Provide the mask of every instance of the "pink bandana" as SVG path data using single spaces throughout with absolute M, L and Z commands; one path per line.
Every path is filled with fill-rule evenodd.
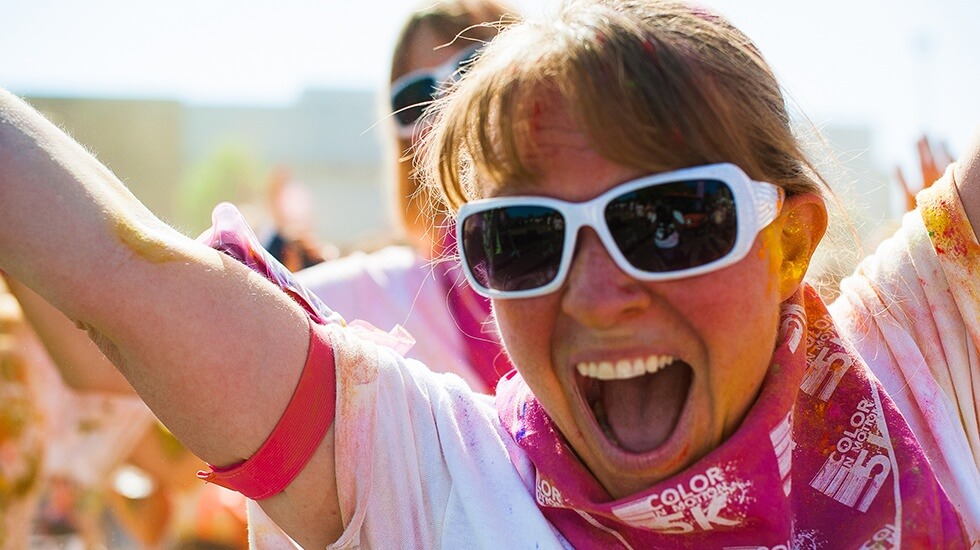
M 544 515 L 576 548 L 765 548 L 770 549 L 865 548 L 965 548 L 969 545 L 958 516 L 938 482 L 906 422 L 863 361 L 840 336 L 823 302 L 809 286 L 783 305 L 779 343 L 757 401 L 734 434 L 725 443 L 682 472 L 630 497 L 614 501 L 576 456 L 517 372 L 500 381 L 497 400 L 500 419 L 536 467 L 535 497 Z

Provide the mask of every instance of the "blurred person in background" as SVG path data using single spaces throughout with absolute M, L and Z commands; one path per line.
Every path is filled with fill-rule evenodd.
M 272 253 L 318 296 L 347 318 L 363 320 L 386 330 L 400 324 L 420 343 L 407 356 L 460 375 L 477 391 L 492 392 L 498 378 L 510 369 L 490 320 L 489 301 L 473 292 L 463 277 L 443 255 L 454 248 L 454 232 L 432 191 L 421 186 L 414 173 L 414 150 L 425 127 L 418 123 L 428 103 L 496 33 L 513 11 L 494 0 L 446 0 L 414 10 L 401 31 L 392 57 L 390 97 L 391 125 L 389 149 L 393 176 L 391 191 L 408 246 L 390 246 L 370 254 L 358 253 L 335 260 L 330 248 L 308 237 L 308 211 L 304 216 L 289 170 L 281 166 L 272 172 L 267 189 L 276 232 L 268 243 Z M 115 495 L 109 499 L 116 514 L 132 538 L 145 546 L 177 541 L 184 546 L 220 543 L 232 548 L 240 547 L 245 533 L 244 506 L 238 495 L 214 484 L 202 484 L 192 476 L 200 465 L 180 446 L 163 445 L 156 425 L 134 449 L 137 466 L 156 480 L 155 490 L 137 500 Z M 96 391 L 131 393 L 131 388 L 89 339 L 60 313 L 24 286 L 11 282 L 31 319 L 62 372 L 74 385 Z M 232 526 L 221 530 L 209 525 L 208 517 L 222 517 L 215 522 Z M 209 505 L 220 513 L 202 513 Z
M 0 536 L 0 549 L 25 547 L 29 537 L 37 548 L 58 547 L 76 540 L 87 548 L 120 546 L 119 536 L 142 548 L 168 548 L 179 543 L 188 548 L 204 543 L 231 550 L 247 548 L 245 497 L 213 484 L 202 484 L 194 475 L 205 464 L 185 449 L 156 419 L 125 380 L 83 330 L 79 330 L 65 316 L 16 280 L 0 280 L 0 333 L 0 355 L 4 368 L 0 370 L 0 483 L 0 512 L 7 523 L 7 547 Z M 1 493 L 9 486 L 20 498 L 6 500 Z M 115 533 L 106 522 L 108 512 L 121 530 Z M 22 503 L 6 512 L 3 503 Z M 37 461 L 40 467 L 26 468 Z
M 111 491 L 112 473 L 124 463 L 140 437 L 153 422 L 153 415 L 129 388 L 128 396 L 110 392 L 92 392 L 68 387 L 62 380 L 45 349 L 24 318 L 21 308 L 0 277 L 0 528 L 0 548 L 23 548 L 31 544 L 39 548 L 76 542 L 93 548 L 107 543 L 101 524 L 105 506 L 104 493 Z M 106 371 L 105 387 L 130 387 L 123 378 Z M 40 531 L 31 532 L 36 524 Z
M 43 366 L 37 365 L 41 352 L 39 343 L 31 338 L 17 303 L 0 280 L 0 548 L 22 548 L 28 545 L 30 529 L 41 494 L 43 461 L 50 441 L 46 423 L 48 412 L 45 407 L 44 394 Z
M 267 200 L 273 223 L 272 234 L 263 244 L 266 250 L 293 273 L 328 260 L 336 259 L 339 255 L 339 248 L 329 243 L 322 243 L 316 234 L 312 222 L 313 211 L 312 198 L 307 187 L 293 178 L 291 170 L 283 166 L 278 166 L 270 173 L 266 187 Z
M 455 251 L 454 228 L 433 191 L 421 185 L 415 174 L 415 156 L 420 136 L 427 130 L 420 120 L 428 105 L 450 81 L 458 77 L 484 43 L 488 42 L 516 11 L 494 0 L 445 0 L 423 3 L 410 13 L 400 32 L 392 55 L 388 107 L 390 123 L 388 155 L 392 177 L 390 188 L 394 213 L 409 246 L 390 246 L 369 254 L 358 252 L 299 272 L 296 278 L 344 318 L 364 320 L 386 331 L 400 324 L 419 342 L 406 354 L 434 368 L 452 371 L 464 378 L 477 391 L 492 392 L 498 379 L 511 369 L 490 318 L 490 301 L 474 293 L 454 262 L 443 257 Z
M 953 163 L 954 159 L 945 141 L 931 140 L 928 135 L 922 135 L 916 143 L 921 178 L 920 180 L 921 186 L 916 190 L 899 167 L 895 167 L 894 178 L 900 188 L 904 199 L 905 211 L 910 212 L 916 208 L 916 194 L 923 189 L 928 188 L 941 178 L 949 165 Z

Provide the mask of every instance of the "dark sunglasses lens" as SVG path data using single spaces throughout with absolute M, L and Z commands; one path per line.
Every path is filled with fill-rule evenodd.
M 403 126 L 412 125 L 420 119 L 426 108 L 431 102 L 436 91 L 435 81 L 430 77 L 422 77 L 408 84 L 392 97 L 392 108 L 399 124 Z
M 565 221 L 559 212 L 551 208 L 535 206 L 514 206 L 493 209 L 471 215 L 463 220 L 462 243 L 468 269 L 482 286 L 490 289 L 504 291 L 517 291 L 538 288 L 550 283 L 557 275 L 563 253 Z
M 737 236 L 737 222 L 733 192 L 724 182 L 716 180 L 693 180 L 662 184 L 636 190 L 614 199 L 606 207 L 605 218 L 615 242 L 631 265 L 640 270 L 650 272 L 670 272 L 702 266 L 720 259 L 733 249 Z

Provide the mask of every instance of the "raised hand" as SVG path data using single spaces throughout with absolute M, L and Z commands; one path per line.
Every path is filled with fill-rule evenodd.
M 916 207 L 915 196 L 918 191 L 929 187 L 942 176 L 948 165 L 952 163 L 953 159 L 945 142 L 930 142 L 928 136 L 924 135 L 917 141 L 917 145 L 922 181 L 922 187 L 914 190 L 909 184 L 902 171 L 899 167 L 895 168 L 895 178 L 903 190 L 907 211 L 911 211 Z

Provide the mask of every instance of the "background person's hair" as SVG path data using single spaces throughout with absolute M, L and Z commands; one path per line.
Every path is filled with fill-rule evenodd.
M 507 17 L 512 16 L 514 12 L 495 0 L 428 0 L 411 13 L 399 33 L 392 57 L 389 83 L 393 82 L 410 71 L 412 64 L 410 57 L 410 49 L 421 29 L 427 29 L 448 44 L 454 42 L 459 35 L 459 40 L 468 41 L 488 42 L 497 35 L 498 30 L 496 24 Z
M 782 92 L 772 72 L 753 43 L 723 17 L 702 8 L 666 0 L 572 0 L 564 3 L 555 16 L 509 26 L 490 44 L 457 88 L 430 111 L 436 123 L 424 146 L 426 175 L 452 208 L 478 196 L 478 187 L 510 181 L 533 181 L 536 175 L 527 161 L 529 125 L 537 103 L 563 101 L 597 152 L 614 162 L 652 172 L 723 161 L 736 163 L 752 177 L 783 186 L 789 194 L 820 190 L 824 184 L 794 136 Z
M 399 33 L 392 56 L 389 85 L 416 67 L 411 57 L 413 48 L 423 32 L 436 37 L 443 45 L 453 44 L 464 47 L 474 43 L 487 43 L 497 35 L 501 24 L 516 17 L 515 11 L 494 0 L 423 0 L 422 4 L 412 11 Z M 396 160 L 391 165 L 393 181 L 397 183 L 394 187 L 394 215 L 411 241 L 421 241 L 439 239 L 432 225 L 445 211 L 440 196 L 419 183 L 415 175 L 414 151 L 411 140 L 400 136 L 392 128 L 387 146 L 392 149 L 388 157 Z M 384 97 L 384 116 L 391 114 L 390 85 Z

